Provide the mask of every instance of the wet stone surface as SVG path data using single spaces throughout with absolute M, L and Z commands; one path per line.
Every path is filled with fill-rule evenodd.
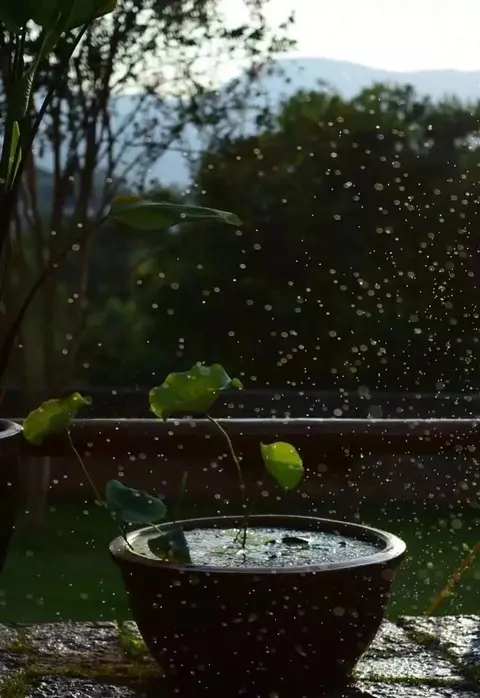
M 423 684 L 413 685 L 409 683 L 379 683 L 363 683 L 358 685 L 358 693 L 350 693 L 346 692 L 345 698 L 387 698 L 478 698 L 478 693 L 474 691 L 444 686 L 431 686 Z
M 417 648 L 417 645 L 409 638 L 404 629 L 395 624 L 386 620 L 382 625 L 369 650 L 369 656 L 374 657 L 384 656 L 389 657 L 397 653 L 408 654 Z
M 463 683 L 464 677 L 454 664 L 446 659 L 434 649 L 430 651 L 414 642 L 401 627 L 389 622 L 384 624 L 367 654 L 359 665 L 356 674 L 359 679 L 370 679 L 379 676 L 387 676 L 391 680 L 399 680 L 407 676 L 411 680 L 427 681 L 432 677 L 454 683 Z
M 116 623 L 69 623 L 67 624 L 44 624 L 33 626 L 25 626 L 25 639 L 27 646 L 40 655 L 55 656 L 67 660 L 87 654 L 100 660 L 119 657 L 120 650 Z
M 113 623 L 70 623 L 12 627 L 0 625 L 0 697 L 12 698 L 174 698 L 190 698 L 179 692 L 167 695 L 159 680 L 159 672 L 153 663 L 132 651 L 139 639 L 138 631 L 133 623 L 125 623 L 120 627 Z M 479 628 L 480 618 L 465 616 L 428 619 L 424 618 L 404 618 L 395 623 L 384 623 L 377 637 L 357 668 L 354 686 L 334 691 L 325 698 L 480 698 Z M 237 695 L 233 685 L 227 692 L 230 698 Z M 272 694 L 269 698 L 302 698 Z
M 88 680 L 60 677 L 47 677 L 40 679 L 36 679 L 32 681 L 25 698 L 118 698 L 141 698 L 145 695 L 127 687 L 111 685 Z
M 0 625 L 0 652 L 8 650 L 11 646 L 17 640 L 18 636 L 16 629 L 12 626 L 8 625 Z
M 401 619 L 400 623 L 412 638 L 429 645 L 429 641 L 433 644 L 437 643 L 442 652 L 458 661 L 480 667 L 480 618 L 476 616 L 445 616 L 436 618 L 424 618 L 406 617 Z
M 25 665 L 25 659 L 17 655 L 9 653 L 2 653 L 2 656 L 0 656 L 0 681 L 5 677 L 9 676 L 13 673 L 22 670 Z
M 5 676 L 21 669 L 25 663 L 25 657 L 15 652 L 16 647 L 18 640 L 18 633 L 14 627 L 6 625 L 0 625 L 0 680 Z

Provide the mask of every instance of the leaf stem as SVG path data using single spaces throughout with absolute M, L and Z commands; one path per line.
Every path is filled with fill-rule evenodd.
M 221 434 L 226 442 L 231 456 L 237 470 L 242 498 L 242 507 L 245 513 L 242 529 L 242 538 L 241 547 L 246 548 L 246 543 L 249 513 L 247 506 L 247 501 L 245 481 L 239 460 L 235 452 L 231 439 L 226 431 L 215 418 L 213 418 L 210 414 L 206 413 L 207 418 Z
M 72 451 L 74 454 L 98 502 L 106 510 L 113 520 L 119 530 L 122 537 L 129 548 L 132 549 L 132 547 L 128 540 L 124 527 L 119 524 L 119 523 L 113 515 L 108 506 L 101 496 L 93 480 L 90 475 L 82 457 L 75 446 L 69 429 L 67 429 L 67 438 Z
M 425 615 L 432 615 L 446 598 L 451 594 L 455 586 L 460 580 L 461 577 L 464 572 L 474 561 L 477 555 L 480 554 L 480 540 L 463 560 L 455 573 L 450 578 L 447 584 L 437 596 L 427 610 Z
M 258 495 L 257 498 L 252 496 L 249 501 L 247 510 L 245 518 L 246 520 L 246 525 L 248 528 L 248 523 L 253 512 L 256 504 L 258 501 Z M 263 487 L 265 480 L 265 474 L 259 483 L 259 491 L 261 491 Z M 234 540 L 235 544 L 237 542 L 239 537 L 242 532 L 243 531 L 239 530 Z
M 186 469 L 183 473 L 181 481 L 179 498 L 178 498 L 173 514 L 172 518 L 174 525 L 177 522 L 184 499 L 186 490 L 186 485 L 188 476 L 188 472 Z

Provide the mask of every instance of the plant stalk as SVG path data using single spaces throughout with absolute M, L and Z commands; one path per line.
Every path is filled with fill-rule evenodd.
M 115 523 L 122 537 L 129 548 L 133 549 L 129 542 L 124 527 L 120 525 L 110 510 L 107 504 L 100 494 L 93 480 L 90 475 L 82 457 L 75 446 L 69 429 L 67 429 L 67 437 L 71 448 L 98 502 L 108 513 Z
M 172 518 L 174 525 L 178 520 L 184 499 L 186 491 L 186 486 L 188 475 L 188 471 L 184 471 L 181 482 L 180 489 L 180 493 L 173 514 Z
M 242 499 L 242 508 L 244 511 L 244 517 L 242 529 L 242 538 L 241 547 L 246 548 L 246 543 L 248 524 L 250 512 L 249 513 L 247 499 L 245 482 L 240 463 L 233 447 L 232 441 L 226 431 L 217 420 L 207 413 L 206 415 L 207 419 L 211 422 L 220 433 L 226 442 L 231 456 L 237 470 Z
M 480 540 L 463 560 L 459 567 L 449 580 L 447 584 L 437 596 L 427 610 L 425 615 L 432 615 L 442 603 L 451 593 L 465 571 L 474 561 L 477 555 L 480 554 Z

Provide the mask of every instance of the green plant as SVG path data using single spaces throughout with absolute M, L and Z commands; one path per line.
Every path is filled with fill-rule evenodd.
M 457 569 L 450 577 L 446 585 L 436 596 L 426 611 L 426 615 L 433 615 L 439 607 L 453 592 L 455 587 L 460 581 L 463 574 L 475 561 L 480 552 L 480 540 L 468 553 L 462 561 Z
M 45 115 L 68 75 L 67 70 L 70 61 L 92 23 L 98 18 L 115 10 L 117 0 L 47 0 L 40 2 L 29 0 L 7 0 L 0 6 L 0 29 L 7 35 L 11 58 L 5 72 L 6 103 L 0 163 L 0 307 L 4 309 L 4 294 L 9 281 L 11 249 L 11 227 L 16 210 L 19 188 L 25 165 Z M 242 224 L 234 214 L 216 209 L 177 204 L 132 196 L 115 197 L 106 215 L 91 226 L 83 226 L 75 240 L 69 240 L 59 252 L 47 260 L 44 267 L 13 311 L 4 319 L 3 334 L 0 344 L 0 382 L 6 372 L 11 354 L 27 312 L 41 287 L 57 270 L 72 250 L 85 248 L 94 231 L 110 216 L 128 227 L 149 231 L 166 229 L 182 223 L 200 220 L 220 222 L 235 226 Z M 89 404 L 89 399 L 75 393 L 69 397 L 48 401 L 29 415 L 24 425 L 26 438 L 33 443 L 40 443 L 47 434 L 66 430 L 73 450 L 98 500 L 114 518 L 126 539 L 126 525 L 156 523 L 166 517 L 167 510 L 161 500 L 113 481 L 108 484 L 105 500 L 99 493 L 71 439 L 69 427 L 79 409 Z M 205 412 L 218 393 L 230 384 L 227 374 L 213 367 L 211 381 L 197 381 L 196 403 L 192 403 L 192 393 L 186 389 L 181 400 L 174 392 L 183 386 L 181 377 L 169 376 L 163 386 L 151 392 L 151 407 L 164 418 L 174 410 L 195 408 Z M 157 554 L 166 556 L 185 555 L 183 534 L 175 527 L 168 535 L 160 536 L 160 542 L 155 543 Z M 40 68 L 55 66 L 47 71 L 48 78 L 42 102 L 38 108 L 33 98 Z M 37 53 L 31 56 L 26 49 L 28 30 L 31 23 L 36 23 L 39 34 Z M 228 436 L 217 422 L 209 417 L 226 438 L 241 477 L 241 469 Z M 264 458 L 270 459 L 269 451 L 265 451 Z M 203 390 L 204 403 L 199 402 Z
M 61 94 L 62 82 L 68 79 L 68 66 L 77 48 L 95 20 L 116 10 L 116 0 L 2 0 L 0 7 L 0 32 L 5 36 L 2 73 L 6 92 L 3 119 L 3 138 L 0 157 L 0 306 L 2 318 L 2 339 L 0 343 L 0 382 L 4 377 L 13 349 L 26 314 L 41 287 L 65 260 L 71 251 L 84 249 L 92 235 L 110 216 L 127 226 L 144 230 L 162 230 L 184 222 L 201 219 L 221 222 L 236 226 L 241 225 L 236 215 L 210 208 L 176 205 L 163 201 L 146 200 L 139 197 L 116 197 L 104 217 L 90 225 L 82 226 L 76 239 L 64 241 L 63 248 L 47 259 L 44 267 L 15 307 L 5 312 L 5 294 L 11 274 L 11 228 L 15 216 L 21 179 L 43 120 L 55 97 Z M 31 46 L 27 47 L 28 31 L 33 22 L 36 26 L 37 36 L 35 54 L 31 56 Z M 42 101 L 39 106 L 33 98 L 42 69 Z
M 101 497 L 79 453 L 75 447 L 70 432 L 70 427 L 79 410 L 90 403 L 90 399 L 75 393 L 69 397 L 47 401 L 28 415 L 24 422 L 24 436 L 30 443 L 38 445 L 51 434 L 66 431 L 72 449 L 99 503 L 113 518 L 128 545 L 127 529 L 131 524 L 157 527 L 159 535 L 149 539 L 150 551 L 164 561 L 191 563 L 190 551 L 181 527 L 177 525 L 179 510 L 186 484 L 186 472 L 182 480 L 182 487 L 173 518 L 173 524 L 166 530 L 160 529 L 157 523 L 167 517 L 167 509 L 162 500 L 146 492 L 130 488 L 115 480 L 107 482 L 105 497 Z M 231 379 L 220 364 L 209 366 L 197 364 L 186 372 L 169 374 L 161 385 L 151 389 L 149 396 L 151 412 L 164 421 L 177 414 L 200 415 L 207 419 L 223 438 L 237 472 L 242 500 L 243 522 L 233 541 L 241 548 L 246 548 L 249 520 L 253 505 L 246 488 L 240 460 L 235 451 L 231 438 L 221 424 L 209 413 L 220 393 L 231 388 L 243 389 L 239 379 Z M 267 472 L 283 490 L 288 491 L 297 487 L 303 478 L 304 472 L 302 461 L 294 446 L 284 441 L 261 445 L 260 452 Z

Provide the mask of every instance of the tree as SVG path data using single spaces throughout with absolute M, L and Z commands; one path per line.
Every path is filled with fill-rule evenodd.
M 478 384 L 478 268 L 474 254 L 478 244 L 476 229 L 480 188 L 477 175 L 480 164 L 478 141 L 480 106 L 446 101 L 439 104 L 417 97 L 411 88 L 376 85 L 348 101 L 333 93 L 301 93 L 291 98 L 256 136 L 224 139 L 201 160 L 196 178 L 197 202 L 234 209 L 246 224 L 236 235 L 199 225 L 184 231 L 176 238 L 177 249 L 156 268 L 163 272 L 143 279 L 138 294 L 143 312 L 157 318 L 149 341 L 159 342 L 182 362 L 216 358 L 238 375 L 253 372 L 259 384 L 275 387 L 319 388 L 368 386 L 371 390 L 435 391 L 445 386 L 458 391 Z
M 93 226 L 102 220 L 111 197 L 121 189 L 144 191 L 151 183 L 148 175 L 154 163 L 170 148 L 182 146 L 182 133 L 191 121 L 199 129 L 207 106 L 210 124 L 219 120 L 215 115 L 232 114 L 240 105 L 234 81 L 229 90 L 213 92 L 210 82 L 203 83 L 198 74 L 199 66 L 209 65 L 209 76 L 215 73 L 221 60 L 230 59 L 249 63 L 269 59 L 271 51 L 283 47 L 274 31 L 267 30 L 262 9 L 265 3 L 245 1 L 247 21 L 240 26 L 228 26 L 219 12 L 216 0 L 140 0 L 119 0 L 117 12 L 90 25 L 72 60 L 68 81 L 57 70 L 56 91 L 39 136 L 39 146 L 30 153 L 22 182 L 21 193 L 11 237 L 11 263 L 18 268 L 10 288 L 4 290 L 4 318 L 15 310 L 22 291 L 62 249 L 72 243 L 79 229 Z M 78 376 L 78 360 L 89 311 L 90 270 L 93 239 L 74 254 L 65 274 L 52 274 L 28 314 L 10 374 L 11 381 L 22 384 L 27 409 L 46 397 L 61 391 Z M 40 67 L 34 102 L 46 91 L 46 75 L 72 47 L 75 38 L 68 34 Z M 41 469 L 34 463 L 29 476 L 30 508 L 36 507 L 35 522 L 40 521 L 46 498 L 39 497 L 38 476 L 44 491 L 48 480 L 48 461 Z M 34 25 L 24 41 L 33 51 L 40 39 Z M 12 37 L 6 30 L 0 38 L 0 52 L 7 56 Z M 254 83 L 253 77 L 247 84 L 235 82 L 242 93 Z

